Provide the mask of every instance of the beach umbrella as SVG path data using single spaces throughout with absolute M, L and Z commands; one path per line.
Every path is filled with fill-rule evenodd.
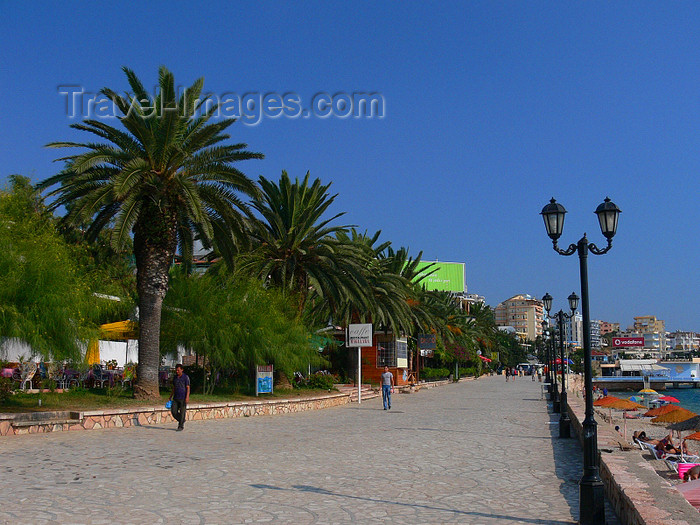
M 643 401 L 643 397 L 635 396 L 630 396 L 630 400 L 635 402 L 639 402 Z
M 685 420 L 677 422 L 671 424 L 666 427 L 672 430 L 681 431 L 700 430 L 700 415 L 696 415 Z
M 677 423 L 691 418 L 697 414 L 681 407 L 674 407 L 677 409 L 656 417 L 651 420 L 652 423 Z
M 671 412 L 680 408 L 680 407 L 668 404 L 659 407 L 648 410 L 643 416 L 648 417 L 655 417 Z
M 700 478 L 699 480 L 695 480 L 685 483 L 674 486 L 686 499 L 691 505 L 700 510 Z
M 626 440 L 626 411 L 633 411 L 642 408 L 646 409 L 645 406 L 627 399 L 615 398 L 603 406 L 610 409 L 610 418 L 612 421 L 612 409 L 623 410 L 624 431 L 623 434 L 624 439 Z
M 653 394 L 658 394 L 658 392 L 652 389 L 643 389 L 638 393 L 646 394 L 644 393 Z
M 658 400 L 665 401 L 672 403 L 680 403 L 680 401 L 676 398 L 672 396 L 665 395 L 658 397 Z
M 695 432 L 695 433 L 688 435 L 685 439 L 695 440 L 700 441 L 700 432 Z
M 646 409 L 646 406 L 635 402 L 628 399 L 614 398 L 613 400 L 603 405 L 608 408 L 612 408 L 620 410 L 635 410 L 641 408 Z
M 683 441 L 688 438 L 683 439 L 681 433 L 684 431 L 693 431 L 700 430 L 700 415 L 698 415 L 682 421 L 668 425 L 667 428 L 673 431 L 677 431 L 679 439 Z
M 622 401 L 622 399 L 614 396 L 606 396 L 594 401 L 594 406 L 606 406 L 610 403 L 614 403 L 616 401 Z

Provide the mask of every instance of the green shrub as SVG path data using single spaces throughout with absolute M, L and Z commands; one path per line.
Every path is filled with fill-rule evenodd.
M 0 377 L 0 403 L 4 403 L 12 394 L 14 389 L 14 381 L 10 378 Z
M 420 372 L 420 378 L 426 380 L 435 380 L 444 379 L 448 377 L 452 373 L 449 369 L 445 368 L 423 368 Z
M 306 381 L 306 387 L 314 389 L 324 389 L 329 390 L 334 388 L 335 381 L 332 375 L 325 374 L 318 372 L 311 375 Z

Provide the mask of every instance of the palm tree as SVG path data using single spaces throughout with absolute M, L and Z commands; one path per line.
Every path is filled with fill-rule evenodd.
M 259 182 L 262 193 L 252 201 L 252 206 L 262 215 L 262 220 L 250 222 L 250 235 L 255 249 L 240 258 L 238 268 L 251 273 L 295 298 L 299 314 L 303 312 L 309 298 L 315 300 L 321 297 L 332 305 L 342 304 L 348 297 L 362 297 L 366 285 L 363 272 L 364 253 L 358 247 L 340 240 L 336 235 L 346 231 L 347 226 L 330 224 L 345 213 L 338 213 L 324 219 L 324 215 L 337 196 L 326 193 L 331 184 L 323 185 L 317 177 L 310 185 L 308 171 L 302 181 L 296 179 L 293 183 L 284 170 L 278 183 L 261 176 Z
M 410 306 L 408 300 L 410 292 L 410 280 L 404 277 L 402 267 L 404 251 L 400 250 L 399 255 L 392 250 L 390 240 L 377 244 L 381 231 L 377 231 L 374 235 L 359 232 L 353 228 L 348 232 L 337 234 L 342 243 L 355 245 L 359 251 L 364 253 L 363 266 L 364 279 L 367 283 L 366 294 L 358 300 L 349 299 L 332 315 L 340 324 L 345 325 L 351 322 L 371 322 L 379 329 L 392 330 L 395 334 L 409 333 L 413 323 Z
M 152 101 L 136 74 L 127 68 L 123 68 L 134 94 L 124 97 L 107 88 L 100 91 L 116 105 L 122 115 L 119 119 L 125 130 L 117 129 L 97 120 L 86 120 L 70 127 L 96 135 L 107 142 L 57 142 L 47 145 L 54 148 L 82 148 L 88 151 L 58 159 L 66 163 L 61 173 L 41 182 L 40 189 L 59 184 L 49 195 L 57 197 L 51 207 L 68 206 L 64 221 L 76 224 L 90 224 L 85 235 L 92 240 L 105 228 L 110 228 L 111 243 L 116 248 L 123 247 L 132 234 L 137 274 L 137 287 L 139 302 L 139 351 L 138 382 L 135 386 L 135 395 L 140 398 L 158 397 L 158 368 L 160 360 L 160 326 L 162 303 L 168 289 L 168 272 L 178 247 L 185 261 L 191 260 L 193 241 L 198 238 L 207 248 L 216 243 L 230 243 L 243 235 L 244 223 L 241 212 L 247 209 L 240 195 L 257 195 L 256 184 L 233 166 L 236 161 L 263 158 L 262 154 L 247 151 L 245 144 L 222 145 L 230 136 L 224 132 L 235 120 L 210 121 L 217 110 L 217 104 L 206 109 L 207 98 L 200 99 L 203 86 L 202 77 L 176 99 L 174 76 L 164 66 L 159 69 L 159 91 Z

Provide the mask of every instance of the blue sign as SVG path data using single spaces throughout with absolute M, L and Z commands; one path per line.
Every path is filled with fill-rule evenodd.
M 256 368 L 256 395 L 263 393 L 273 393 L 273 365 L 258 365 Z

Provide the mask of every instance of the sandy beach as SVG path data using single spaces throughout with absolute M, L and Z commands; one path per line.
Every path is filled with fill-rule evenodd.
M 623 418 L 623 411 L 601 407 L 594 407 L 595 419 L 599 426 L 606 425 L 614 433 L 615 426 L 620 426 L 620 439 L 621 443 L 628 443 L 631 447 L 636 448 L 643 457 L 647 459 L 661 477 L 672 484 L 682 483 L 677 474 L 670 469 L 664 461 L 656 461 L 652 460 L 648 451 L 642 451 L 633 441 L 632 437 L 634 432 L 644 431 L 650 439 L 661 439 L 671 433 L 666 424 L 651 423 L 651 417 L 642 417 L 643 411 L 627 412 L 628 418 Z M 571 379 L 567 390 L 569 396 L 583 397 L 583 382 L 581 377 L 570 375 Z M 689 453 L 700 455 L 700 441 L 689 440 L 686 442 Z M 681 441 L 678 436 L 678 432 L 674 431 L 672 436 L 674 444 L 678 445 Z M 692 433 L 692 431 L 681 432 L 682 438 Z M 618 397 L 628 397 L 626 394 Z M 615 391 L 609 395 L 616 395 Z

